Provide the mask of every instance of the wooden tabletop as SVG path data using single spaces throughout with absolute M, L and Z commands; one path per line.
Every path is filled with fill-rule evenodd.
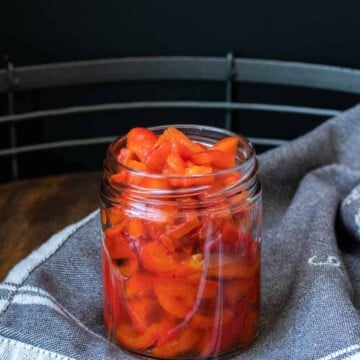
M 101 173 L 91 173 L 73 174 L 30 180 L 22 180 L 0 185 L 0 282 L 4 279 L 9 270 L 17 263 L 38 247 L 52 235 L 68 225 L 79 220 L 94 210 L 99 207 L 99 193 Z

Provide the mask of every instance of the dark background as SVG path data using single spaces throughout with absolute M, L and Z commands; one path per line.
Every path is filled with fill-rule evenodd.
M 0 56 L 8 55 L 15 66 L 101 58 L 168 55 L 223 56 L 230 52 L 239 57 L 287 60 L 355 68 L 360 68 L 360 2 L 356 0 L 348 1 L 304 1 L 298 2 L 282 1 L 146 1 L 128 0 L 106 1 L 72 1 L 33 0 L 29 1 L 2 1 L 0 12 Z M 223 112 L 172 110 L 165 111 L 125 112 L 120 115 L 114 112 L 104 114 L 69 116 L 49 121 L 26 121 L 18 125 L 18 141 L 20 145 L 37 142 L 105 135 L 118 135 L 136 125 L 147 126 L 162 123 L 194 122 L 222 126 L 224 117 Z M 16 112 L 95 103 L 153 99 L 224 100 L 224 84 L 209 83 L 205 84 L 195 83 L 190 87 L 180 82 L 169 84 L 156 83 L 148 84 L 119 84 L 40 90 L 29 93 L 16 93 Z M 74 148 L 19 156 L 21 178 L 71 171 L 100 169 L 106 146 L 94 146 L 90 148 Z M 357 97 L 339 93 L 298 89 L 241 84 L 237 89 L 235 101 L 265 102 L 345 109 L 357 102 Z M 234 129 L 248 136 L 264 136 L 291 139 L 308 131 L 326 119 L 280 114 L 249 113 L 244 111 L 236 115 Z M 0 181 L 10 180 L 10 160 L 0 158 Z M 0 148 L 8 146 L 8 129 L 4 125 L 0 129 Z M 3 95 L 0 99 L 0 113 L 7 113 L 6 99 Z

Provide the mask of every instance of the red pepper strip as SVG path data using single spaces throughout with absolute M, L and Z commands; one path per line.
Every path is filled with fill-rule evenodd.
M 179 321 L 177 318 L 173 317 L 169 314 L 164 312 L 163 316 L 157 324 L 158 333 L 159 337 L 156 345 L 160 347 L 161 347 L 170 341 L 174 340 L 175 339 L 177 335 L 177 331 L 174 330 L 176 327 Z
M 161 277 L 154 281 L 154 290 L 160 304 L 162 308 L 170 314 L 178 318 L 183 319 L 191 310 L 195 302 L 196 298 L 195 288 L 183 282 L 178 281 L 168 282 L 172 280 Z
M 225 351 L 229 351 L 242 345 L 239 339 L 239 334 L 243 327 L 244 321 L 244 317 L 246 309 L 246 301 L 244 300 L 239 302 L 232 312 L 233 316 L 229 321 L 221 323 L 214 327 L 209 329 L 205 334 L 204 339 L 199 345 L 199 351 L 202 357 L 206 357 L 211 356 L 215 356 Z
M 139 185 L 145 188 L 150 189 L 157 189 L 166 190 L 171 188 L 167 179 L 162 179 L 158 178 L 148 177 L 145 176 L 140 182 Z
M 156 324 L 150 325 L 144 332 L 140 334 L 135 330 L 133 328 L 129 323 L 121 323 L 118 328 L 117 333 L 117 339 L 123 346 L 127 347 L 131 350 L 143 350 L 150 347 L 155 344 L 158 338 L 157 329 Z
M 167 158 L 167 160 L 163 170 L 163 173 L 167 175 L 183 175 L 185 172 L 186 164 L 179 154 L 174 153 L 170 153 L 170 154 Z
M 224 282 L 223 286 L 224 292 L 225 303 L 229 305 L 230 307 L 234 307 L 242 298 L 249 295 L 252 289 L 251 283 L 253 279 L 238 279 L 234 280 L 231 280 Z
M 183 281 L 185 276 L 189 279 L 191 279 L 189 277 L 193 276 L 199 281 L 203 269 L 203 265 L 202 256 L 199 256 L 199 254 L 194 254 L 189 257 L 188 255 L 186 260 L 182 260 L 184 261 L 179 260 L 177 267 L 168 274 L 164 273 L 164 275 L 171 277 L 178 277 L 182 278 Z
M 153 276 L 146 272 L 138 272 L 134 274 L 129 278 L 125 282 L 124 289 L 126 298 L 131 299 L 137 297 L 146 297 L 154 295 L 153 288 Z
M 253 310 L 249 308 L 245 317 L 242 329 L 241 330 L 239 335 L 239 339 L 243 346 L 248 345 L 256 336 L 258 332 L 259 312 L 258 310 Z
M 140 237 L 144 237 L 147 236 L 147 232 L 146 228 L 142 219 L 136 218 L 131 218 L 127 227 L 128 233 L 131 236 L 136 238 Z
M 128 170 L 124 169 L 121 169 L 120 172 L 112 175 L 111 174 L 110 181 L 113 183 L 117 184 L 126 183 L 128 182 L 129 174 Z
M 229 168 L 235 165 L 235 154 L 231 155 L 219 150 L 210 149 L 198 152 L 191 155 L 191 159 L 195 164 L 200 165 L 207 165 L 217 169 L 222 169 Z
M 216 318 L 216 314 L 206 315 L 198 313 L 195 314 L 192 318 L 190 322 L 190 326 L 200 329 L 208 329 L 218 325 L 218 323 L 224 324 L 228 322 L 232 319 L 233 315 L 233 312 L 229 309 L 224 308 L 221 312 L 219 319 Z
M 165 140 L 164 142 L 163 142 L 153 149 L 146 159 L 145 163 L 150 172 L 161 173 L 169 155 L 171 150 L 171 146 L 170 142 Z
M 107 251 L 109 255 L 117 264 L 112 266 L 116 267 L 122 275 L 129 276 L 138 270 L 139 265 L 137 256 L 135 252 L 131 249 L 127 240 L 120 232 L 114 233 L 110 228 L 105 231 L 105 246 Z
M 197 330 L 189 328 L 185 328 L 180 330 L 176 337 L 171 341 L 168 342 L 162 346 L 156 345 L 152 350 L 152 354 L 157 357 L 169 359 L 182 354 L 188 352 L 193 349 L 199 340 L 201 334 Z
M 126 315 L 125 306 L 123 302 L 122 293 L 122 279 L 115 276 L 112 269 L 112 262 L 107 253 L 103 248 L 102 253 L 102 267 L 103 281 L 104 317 L 105 325 L 109 332 L 112 333 L 118 323 L 124 319 Z
M 212 149 L 217 150 L 219 150 L 228 154 L 235 156 L 238 146 L 238 139 L 235 137 L 227 137 L 223 139 L 222 139 L 216 143 L 212 146 Z
M 198 218 L 198 217 L 194 216 L 177 225 L 174 225 L 170 227 L 167 231 L 167 235 L 176 239 L 179 239 L 189 233 L 197 227 L 201 225 L 201 223 Z
M 153 298 L 149 297 L 147 298 L 138 298 L 127 301 L 127 308 L 129 317 L 135 329 L 140 333 L 144 332 L 153 322 L 156 318 L 159 313 L 160 313 L 161 309 L 158 304 Z
M 254 276 L 259 270 L 260 265 L 258 256 L 254 256 L 250 259 L 244 259 L 243 257 L 227 255 L 222 255 L 214 254 L 210 254 L 210 262 L 208 270 L 208 276 L 211 277 L 227 279 L 248 278 Z M 219 263 L 219 256 L 222 259 Z
M 137 158 L 134 152 L 126 148 L 121 148 L 119 153 L 117 157 L 117 161 L 123 165 L 128 166 L 129 161 L 132 160 L 136 160 Z
M 185 170 L 185 174 L 189 176 L 196 175 L 202 175 L 204 176 L 200 176 L 181 180 L 183 181 L 181 186 L 202 186 L 209 185 L 213 184 L 214 180 L 214 176 L 210 176 L 209 174 L 213 173 L 213 169 L 211 166 L 197 165 L 194 164 L 190 162 L 187 166 Z
M 165 130 L 161 136 L 159 138 L 155 146 L 157 146 L 166 140 L 170 142 L 174 151 L 179 151 L 179 144 L 180 144 L 187 149 L 192 153 L 200 151 L 204 148 L 203 147 L 202 145 L 195 142 L 194 142 L 189 138 L 181 131 L 175 128 L 171 127 L 169 127 L 169 128 Z
M 175 270 L 177 268 L 178 264 L 174 257 L 164 246 L 159 243 L 152 241 L 144 244 L 142 248 L 141 257 L 142 264 L 144 268 L 148 270 L 156 273 L 161 272 L 167 272 Z
M 127 148 L 131 151 L 135 153 L 139 160 L 145 164 L 146 160 L 154 148 L 155 143 L 157 142 L 158 138 L 156 134 L 150 130 L 145 128 L 137 127 L 130 130 L 127 136 Z

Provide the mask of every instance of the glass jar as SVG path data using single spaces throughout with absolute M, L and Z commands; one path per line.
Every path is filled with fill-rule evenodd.
M 104 164 L 104 171 L 101 193 L 101 215 L 103 235 L 102 257 L 103 273 L 104 321 L 109 338 L 125 349 L 150 357 L 193 359 L 217 356 L 237 350 L 250 344 L 258 334 L 260 298 L 260 253 L 262 212 L 260 184 L 257 175 L 257 161 L 253 147 L 245 138 L 219 128 L 191 125 L 174 125 L 191 139 L 208 147 L 225 137 L 235 136 L 239 139 L 235 167 L 204 175 L 170 176 L 145 173 L 127 168 L 116 160 L 120 149 L 126 146 L 126 136 L 119 138 L 109 146 Z M 150 128 L 157 134 L 161 134 L 167 126 Z

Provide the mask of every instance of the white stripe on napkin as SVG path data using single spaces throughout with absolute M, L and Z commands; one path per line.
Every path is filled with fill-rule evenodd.
M 344 355 L 356 350 L 360 349 L 360 345 L 359 344 L 356 344 L 352 345 L 343 349 L 333 352 L 329 354 L 324 357 L 319 358 L 318 360 L 332 360 L 338 358 L 342 355 Z M 350 357 L 345 359 L 350 359 L 352 360 L 359 359 Z M 357 354 L 350 355 L 353 356 L 358 354 L 360 353 L 355 353 Z
M 75 360 L 75 359 L 65 356 L 37 347 L 18 341 L 0 336 L 0 359 L 5 360 L 68 360 Z

